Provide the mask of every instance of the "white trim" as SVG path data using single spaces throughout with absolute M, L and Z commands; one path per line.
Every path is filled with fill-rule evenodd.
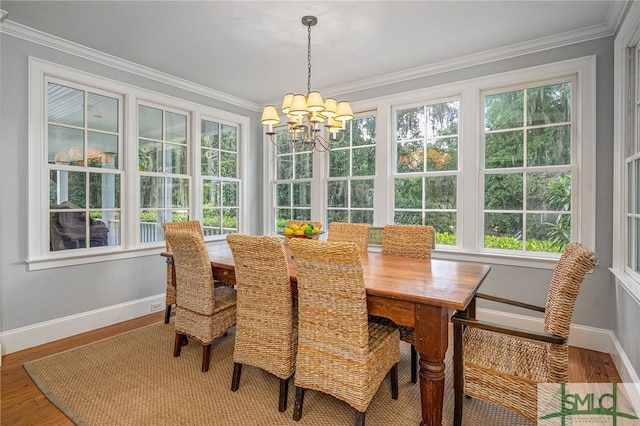
M 3 23 L 0 32 L 53 49 L 139 76 L 200 95 L 209 97 L 224 102 L 254 111 L 260 111 L 260 106 L 256 103 L 179 78 L 99 51 L 92 49 L 17 23 L 9 20 Z
M 106 307 L 65 317 L 39 323 L 7 331 L 1 333 L 3 355 L 15 352 L 107 326 L 149 314 L 155 311 L 151 306 L 160 303 L 164 306 L 165 293 Z

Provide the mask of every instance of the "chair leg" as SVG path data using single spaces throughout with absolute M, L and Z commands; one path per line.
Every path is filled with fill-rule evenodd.
M 234 368 L 231 387 L 231 390 L 235 392 L 239 389 L 239 384 L 241 376 L 242 370 L 242 365 L 244 364 L 238 363 L 234 363 Z
M 167 304 L 165 313 L 164 322 L 166 324 L 168 324 L 170 320 L 171 309 L 172 305 L 168 305 Z
M 462 324 L 454 323 L 454 346 L 453 365 L 454 393 L 454 413 L 453 426 L 461 426 L 462 422 L 463 402 L 464 383 L 463 370 L 463 328 Z
M 293 420 L 298 422 L 301 418 L 304 398 L 304 395 L 305 389 L 301 387 L 296 387 L 295 403 L 294 405 Z
M 397 400 L 398 398 L 398 363 L 397 363 L 391 368 L 390 372 L 390 376 L 391 388 L 392 399 Z
M 210 359 L 212 344 L 208 344 L 210 345 L 203 345 L 202 371 L 203 373 L 208 371 L 210 362 Z
M 416 348 L 415 350 L 415 345 L 411 344 L 411 382 L 413 383 L 417 383 L 418 358 Z
M 174 352 L 174 357 L 179 357 L 181 353 L 181 349 L 183 345 L 183 340 L 186 339 L 186 336 L 180 333 L 176 333 L 175 335 Z
M 355 417 L 355 426 L 365 426 L 365 413 L 356 410 Z
M 283 379 L 281 377 L 280 381 L 279 396 L 279 412 L 283 412 L 287 410 L 288 390 L 289 378 Z

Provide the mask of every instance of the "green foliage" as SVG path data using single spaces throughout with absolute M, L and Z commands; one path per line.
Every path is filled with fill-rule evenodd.
M 508 250 L 516 250 L 521 251 L 523 248 L 523 241 L 515 237 L 497 236 L 485 236 L 484 243 L 485 248 Z M 564 249 L 564 245 L 560 245 L 552 241 L 548 240 L 542 241 L 534 239 L 528 239 L 526 242 L 526 251 L 530 251 L 552 253 L 560 253 Z
M 443 245 L 449 245 L 453 246 L 456 242 L 456 235 L 448 232 L 436 232 L 435 237 L 436 241 L 436 244 Z

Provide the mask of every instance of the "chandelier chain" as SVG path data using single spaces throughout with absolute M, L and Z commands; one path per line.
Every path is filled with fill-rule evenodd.
M 311 93 L 311 24 L 309 24 L 308 27 L 308 58 L 307 56 L 308 62 L 308 78 L 307 93 Z

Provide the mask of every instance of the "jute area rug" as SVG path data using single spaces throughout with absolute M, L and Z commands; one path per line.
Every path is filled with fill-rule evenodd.
M 302 417 L 298 423 L 292 420 L 295 390 L 292 382 L 289 387 L 288 408 L 284 413 L 278 412 L 278 379 L 252 366 L 244 366 L 239 391 L 230 391 L 234 337 L 233 331 L 214 345 L 209 373 L 200 372 L 202 346 L 192 341 L 183 348 L 180 358 L 173 358 L 174 333 L 172 324 L 158 323 L 25 364 L 25 368 L 44 394 L 75 423 L 81 425 L 155 425 L 232 425 L 255 426 L 290 425 L 353 425 L 354 412 L 346 403 L 316 391 L 306 391 Z M 391 400 L 389 382 L 386 378 L 366 412 L 366 422 L 368 426 L 419 425 L 421 412 L 419 385 L 410 383 L 410 345 L 401 342 L 401 354 L 399 378 L 399 400 Z M 509 426 L 530 424 L 526 419 L 495 406 L 472 399 L 465 400 L 463 425 L 482 425 Z M 453 419 L 453 390 L 451 384 L 451 361 L 449 352 L 447 362 L 443 424 L 450 425 Z

